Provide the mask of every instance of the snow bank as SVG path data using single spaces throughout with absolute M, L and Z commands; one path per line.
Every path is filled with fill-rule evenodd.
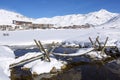
M 51 60 L 51 62 L 49 62 L 38 60 L 34 62 L 28 64 L 23 67 L 31 68 L 31 72 L 34 73 L 34 72 L 38 74 L 47 73 L 49 73 L 52 69 L 54 67 L 57 69 L 62 69 L 60 68 L 64 65 L 62 61 L 59 61 L 54 58 L 50 58 Z
M 15 58 L 14 52 L 9 48 L 5 46 L 0 46 L 0 57 L 4 57 Z
M 92 48 L 83 48 L 81 49 L 75 53 L 68 54 L 58 53 L 53 53 L 54 55 L 65 56 L 72 56 L 70 57 L 74 56 L 72 57 L 76 56 L 80 56 L 86 54 L 88 52 L 92 51 L 94 49 Z
M 47 73 L 49 73 L 54 66 L 56 69 L 61 69 L 61 65 L 62 67 L 65 63 L 65 61 L 63 65 L 63 61 L 59 61 L 55 59 L 56 58 L 52 56 L 50 57 L 51 61 L 52 62 L 42 61 L 41 59 L 33 61 L 24 65 L 24 68 L 30 68 L 32 73 L 34 73 L 34 72 L 38 74 Z M 35 57 L 42 54 L 43 53 L 37 52 L 33 52 L 31 53 L 27 53 L 24 55 L 14 60 L 13 63 L 17 63 L 23 60 L 25 60 L 31 58 L 31 57 Z
M 4 70 L 0 68 L 0 80 L 10 80 L 10 78 L 2 71 Z
M 9 66 L 14 60 L 15 56 L 13 51 L 9 48 L 5 46 L 0 46 L 0 80 L 10 80 L 10 77 L 9 79 L 10 73 Z

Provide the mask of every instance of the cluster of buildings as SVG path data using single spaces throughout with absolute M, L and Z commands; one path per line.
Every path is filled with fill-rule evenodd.
M 16 30 L 20 30 L 33 29 L 46 29 L 53 28 L 54 25 L 52 24 L 36 24 L 31 22 L 25 21 L 21 21 L 13 20 L 11 25 L 0 25 L 0 30 L 4 31 L 5 30 L 10 30 L 8 31 Z
M 13 20 L 12 23 L 12 25 L 0 25 L 0 30 L 4 31 L 5 30 L 12 31 L 17 30 L 21 30 L 34 29 L 73 29 L 84 28 L 88 28 L 91 26 L 89 24 L 85 25 L 79 25 L 67 26 L 55 27 L 55 24 L 40 24 L 36 23 L 38 24 L 32 22 L 24 21 Z

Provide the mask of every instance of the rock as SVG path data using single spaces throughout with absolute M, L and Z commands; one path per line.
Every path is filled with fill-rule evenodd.
M 61 67 L 62 70 L 66 68 L 68 66 L 64 65 L 62 66 Z
M 35 72 L 33 72 L 32 74 L 33 76 L 37 76 L 39 75 Z
M 56 73 L 57 71 L 56 67 L 53 67 L 50 72 L 51 73 Z

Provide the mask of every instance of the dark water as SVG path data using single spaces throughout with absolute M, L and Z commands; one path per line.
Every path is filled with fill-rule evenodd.
M 76 62 L 77 61 L 81 63 L 76 64 L 72 64 L 68 65 L 68 69 L 65 70 L 53 76 L 49 76 L 52 74 L 45 74 L 37 76 L 32 76 L 32 75 L 29 70 L 25 71 L 20 69 L 20 67 L 14 68 L 13 71 L 14 69 L 13 73 L 12 71 L 14 78 L 16 75 L 17 79 L 10 79 L 13 80 L 120 80 L 120 65 L 119 61 L 120 61 L 119 59 L 118 62 L 115 61 L 107 63 L 103 65 L 102 63 L 102 65 L 97 63 L 89 63 L 89 59 L 82 57 L 74 57 L 76 58 L 69 57 L 73 60 L 70 61 Z M 17 56 L 21 56 L 29 52 L 39 52 L 39 49 L 35 48 L 31 49 L 19 49 L 15 50 L 16 57 Z M 59 53 L 65 53 L 63 52 L 69 53 L 73 53 L 77 51 L 79 49 L 75 48 L 63 48 L 59 47 L 61 48 L 56 48 L 54 51 L 54 52 Z M 86 61 L 84 64 L 84 61 L 82 62 L 81 60 L 85 60 Z M 65 59 L 65 60 L 70 58 L 62 58 Z M 73 67 L 70 67 L 71 66 Z
M 30 70 L 22 70 L 21 67 L 23 66 L 20 66 L 12 68 L 11 73 L 11 78 L 10 76 L 11 80 L 33 80 L 32 74 L 31 74 Z
M 115 66 L 113 63 L 109 63 L 109 64 L 102 65 L 94 64 L 82 64 L 78 66 L 74 66 L 73 68 L 66 70 L 60 73 L 59 74 L 48 79 L 49 78 L 43 78 L 40 80 L 120 80 L 120 74 L 119 70 L 120 69 L 120 65 L 116 64 Z M 116 68 L 117 66 L 117 70 Z M 37 80 L 39 80 L 38 78 Z M 118 67 L 119 65 L 119 68 Z
M 18 49 L 14 51 L 15 55 L 15 56 L 19 57 L 25 55 L 26 53 L 33 52 L 37 52 L 41 51 L 37 48 L 32 48 L 34 49 Z
M 15 55 L 19 57 L 22 56 L 27 53 L 32 52 L 39 52 L 41 51 L 37 48 L 15 48 L 14 51 Z M 68 54 L 73 53 L 74 53 L 78 51 L 80 49 L 78 48 L 67 48 L 60 47 L 56 48 L 53 52 L 58 53 L 70 53 Z
M 55 49 L 54 52 L 57 53 L 70 53 L 68 54 L 72 53 L 76 53 L 79 49 L 80 48 L 69 48 L 65 47 L 67 48 L 61 47 L 59 47 Z

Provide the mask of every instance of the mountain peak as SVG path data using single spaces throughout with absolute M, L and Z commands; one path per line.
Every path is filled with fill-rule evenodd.
M 105 9 L 101 9 L 97 12 L 110 12 Z
M 118 15 L 117 13 L 113 13 L 108 11 L 104 9 L 98 10 L 100 11 L 93 12 L 86 14 L 77 14 L 76 16 L 76 14 L 61 16 L 57 16 L 50 18 L 40 18 L 36 19 L 28 18 L 18 13 L 14 12 L 8 10 L 0 9 L 0 22 L 1 26 L 4 22 L 4 24 L 8 23 L 10 24 L 12 20 L 26 21 L 30 21 L 35 23 L 48 24 L 54 24 L 59 27 L 60 26 L 64 26 L 79 25 L 83 25 L 87 23 L 94 25 L 100 25 L 108 21 Z

